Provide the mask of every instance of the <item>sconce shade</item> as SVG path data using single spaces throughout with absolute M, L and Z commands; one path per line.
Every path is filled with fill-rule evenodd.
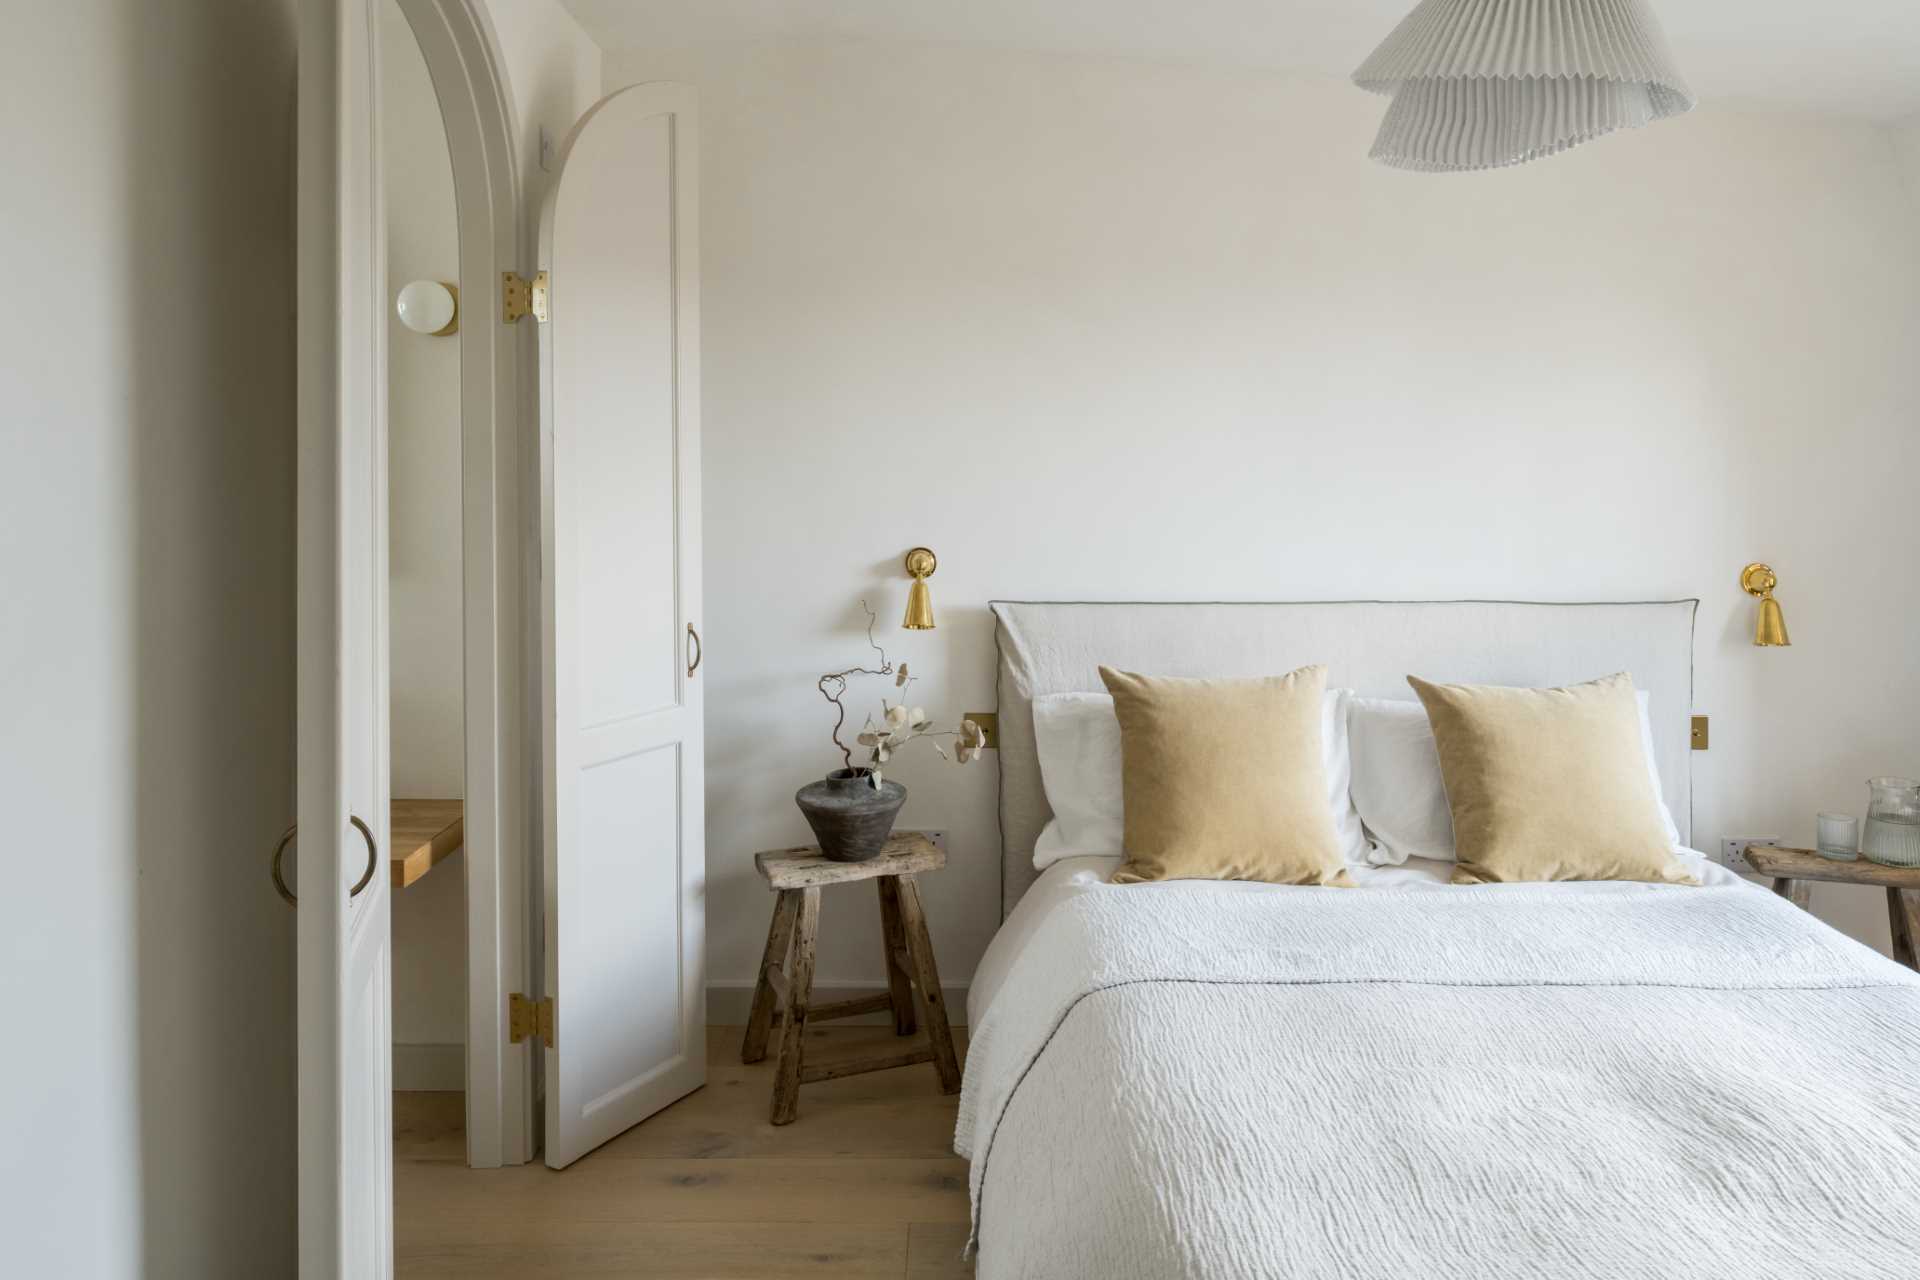
M 437 336 L 449 335 L 457 330 L 457 290 L 455 286 L 428 280 L 417 280 L 408 283 L 399 292 L 395 304 L 400 323 L 415 333 Z
M 1791 645 L 1782 610 L 1772 593 L 1777 584 L 1777 577 L 1770 567 L 1759 562 L 1744 567 L 1740 580 L 1743 590 L 1760 601 L 1756 625 L 1754 644 L 1760 647 L 1786 647 Z
M 902 625 L 906 629 L 923 630 L 935 628 L 930 592 L 926 580 L 937 568 L 937 559 L 929 549 L 923 547 L 910 550 L 905 559 L 905 567 L 913 579 L 908 596 L 906 610 Z
M 1756 626 L 1755 645 L 1760 646 L 1790 646 L 1791 642 L 1785 625 L 1782 611 L 1778 602 L 1769 597 L 1761 600 Z

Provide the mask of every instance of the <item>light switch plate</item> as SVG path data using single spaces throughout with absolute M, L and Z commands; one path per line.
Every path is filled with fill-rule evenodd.
M 910 829 L 895 833 L 900 835 L 917 834 L 925 836 L 938 848 L 944 853 L 947 849 L 947 832 L 943 829 Z
M 1780 847 L 1781 838 L 1770 836 L 1758 837 L 1729 837 L 1722 840 L 1721 861 L 1723 865 L 1738 872 L 1752 873 L 1753 868 L 1746 855 L 1748 847 Z
M 963 718 L 974 721 L 983 730 L 984 736 L 983 748 L 988 749 L 998 749 L 998 725 L 996 712 L 966 712 Z
M 1690 742 L 1691 748 L 1696 751 L 1705 751 L 1709 749 L 1709 718 L 1704 715 L 1691 716 Z

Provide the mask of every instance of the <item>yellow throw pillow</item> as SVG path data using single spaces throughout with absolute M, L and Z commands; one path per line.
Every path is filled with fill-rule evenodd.
M 1616 880 L 1698 884 L 1672 853 L 1645 762 L 1635 693 L 1629 675 L 1622 673 L 1580 685 L 1549 689 L 1434 684 L 1408 676 L 1432 723 L 1453 824 L 1457 855 L 1454 884 L 1581 880 Z
M 1321 734 L 1325 667 L 1310 666 L 1281 677 L 1223 680 L 1148 677 L 1100 667 L 1121 728 L 1125 862 L 1113 878 L 1116 883 L 1185 879 L 1245 880 L 1287 884 L 1349 885 L 1327 801 Z

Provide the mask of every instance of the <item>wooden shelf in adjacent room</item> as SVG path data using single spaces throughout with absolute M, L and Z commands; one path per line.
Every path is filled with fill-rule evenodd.
M 415 883 L 463 844 L 464 801 L 457 799 L 396 799 L 391 800 L 390 871 L 392 888 L 399 889 Z

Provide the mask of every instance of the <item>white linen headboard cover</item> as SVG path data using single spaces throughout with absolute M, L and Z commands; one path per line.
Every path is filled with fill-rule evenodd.
M 1560 603 L 1495 601 L 1240 603 L 993 602 L 999 656 L 997 701 L 1004 914 L 1036 878 L 1031 851 L 1051 813 L 1042 785 L 1032 722 L 1032 699 L 1055 692 L 1101 691 L 1100 664 L 1157 675 L 1203 677 L 1270 676 L 1317 662 L 1329 666 L 1329 687 L 1354 688 L 1361 696 L 1413 700 L 1407 674 L 1444 682 L 1546 687 L 1578 683 L 1625 669 L 1649 698 L 1655 752 L 1662 788 L 1684 841 L 1690 839 L 1690 731 L 1693 637 L 1697 600 L 1618 603 Z

